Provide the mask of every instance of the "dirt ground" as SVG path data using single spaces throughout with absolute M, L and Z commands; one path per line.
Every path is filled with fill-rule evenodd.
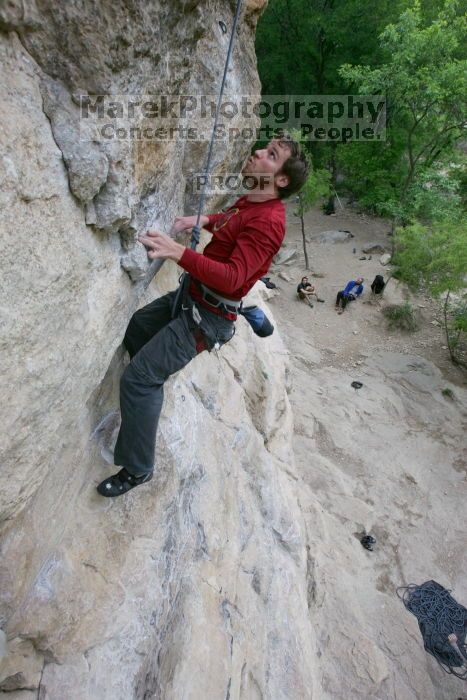
M 361 215 L 350 209 L 326 217 L 317 207 L 305 217 L 311 271 L 305 270 L 300 225 L 292 204 L 288 204 L 285 249 L 295 248 L 298 254 L 292 262 L 274 266 L 269 276 L 279 286 L 268 303 L 290 356 L 290 399 L 294 417 L 294 453 L 297 472 L 297 498 L 304 515 L 308 549 L 313 565 L 311 609 L 317 638 L 317 683 L 323 698 L 396 700 L 456 700 L 464 696 L 465 683 L 445 674 L 424 651 L 415 619 L 405 611 L 396 594 L 397 586 L 434 579 L 449 589 L 465 606 L 465 530 L 461 519 L 450 515 L 464 512 L 467 477 L 465 456 L 466 374 L 450 362 L 443 331 L 441 303 L 421 295 L 411 296 L 406 288 L 391 278 L 381 302 L 372 301 L 369 287 L 377 273 L 387 278 L 390 270 L 382 266 L 379 252 L 362 261 L 362 248 L 374 241 L 391 250 L 390 224 L 384 220 Z M 412 334 L 389 330 L 382 309 L 387 303 L 399 303 L 408 298 L 419 314 L 420 329 Z M 340 316 L 335 309 L 336 293 L 359 275 L 366 279 L 362 298 L 349 304 Z M 296 297 L 296 286 L 306 273 L 326 303 L 315 303 L 313 309 Z M 316 235 L 329 230 L 349 230 L 354 237 L 342 243 L 317 243 Z M 361 532 L 371 533 L 377 540 L 376 551 L 368 554 L 358 542 Z M 364 645 L 371 650 L 360 668 L 350 650 Z M 380 671 L 373 672 L 374 684 L 362 682 L 371 667 Z M 351 386 L 351 380 L 362 380 L 363 388 L 357 393 Z M 449 383 L 453 400 L 442 393 Z
M 372 254 L 372 258 L 360 261 L 364 246 L 373 241 L 381 243 L 387 251 L 391 251 L 390 223 L 382 219 L 360 214 L 348 208 L 339 209 L 335 215 L 325 216 L 318 206 L 305 215 L 305 232 L 309 240 L 307 247 L 311 270 L 305 270 L 300 222 L 292 202 L 287 207 L 287 232 L 284 247 L 297 249 L 298 255 L 291 263 L 274 267 L 269 275 L 281 291 L 270 301 L 284 334 L 321 352 L 323 364 L 347 369 L 361 360 L 361 353 L 369 354 L 374 349 L 421 355 L 439 367 L 448 380 L 466 386 L 467 373 L 452 364 L 447 350 L 440 302 L 423 295 L 413 297 L 393 279 L 389 281 L 383 303 L 371 302 L 369 287 L 376 274 L 382 274 L 386 280 L 391 269 L 380 264 L 381 254 Z M 389 329 L 381 310 L 384 303 L 399 303 L 408 297 L 419 315 L 420 329 L 412 334 Z M 348 305 L 343 315 L 337 315 L 334 306 L 337 292 L 350 280 L 362 275 L 365 279 L 365 290 L 361 299 Z M 296 298 L 296 286 L 306 273 L 326 303 L 314 303 L 313 309 Z M 316 234 L 330 230 L 349 230 L 354 237 L 342 243 L 324 243 L 312 242 Z M 285 273 L 291 282 L 278 278 L 279 271 Z

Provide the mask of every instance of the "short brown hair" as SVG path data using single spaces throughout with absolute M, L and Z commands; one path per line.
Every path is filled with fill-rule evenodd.
M 306 157 L 305 153 L 301 148 L 299 143 L 286 133 L 278 139 L 281 145 L 287 147 L 291 151 L 291 155 L 284 163 L 279 174 L 285 175 L 289 178 L 289 182 L 287 186 L 278 188 L 278 198 L 284 199 L 299 191 L 306 181 L 309 175 L 310 169 L 310 164 Z

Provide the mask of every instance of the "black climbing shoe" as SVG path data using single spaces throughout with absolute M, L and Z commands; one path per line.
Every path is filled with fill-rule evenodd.
M 104 480 L 96 487 L 99 494 L 105 497 L 115 497 L 120 496 L 132 489 L 151 480 L 153 476 L 153 472 L 139 477 L 132 475 L 123 467 L 119 472 Z

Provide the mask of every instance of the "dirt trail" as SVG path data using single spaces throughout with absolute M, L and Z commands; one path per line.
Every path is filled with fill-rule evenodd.
M 387 331 L 380 303 L 370 303 L 369 285 L 377 273 L 388 276 L 376 253 L 371 260 L 358 260 L 366 243 L 378 241 L 390 250 L 389 224 L 383 220 L 364 217 L 348 210 L 329 218 L 316 209 L 306 216 L 306 231 L 311 240 L 322 231 L 347 229 L 355 236 L 345 243 L 308 243 L 311 270 L 308 274 L 326 303 L 314 303 L 314 309 L 296 299 L 296 286 L 305 272 L 299 222 L 289 204 L 286 248 L 296 248 L 300 255 L 291 263 L 271 269 L 271 278 L 280 287 L 269 303 L 290 354 L 291 387 L 290 398 L 294 415 L 294 449 L 297 474 L 297 497 L 304 517 L 309 560 L 309 606 L 317 639 L 317 687 L 321 688 L 319 700 L 456 700 L 465 695 L 465 683 L 444 673 L 424 651 L 416 620 L 406 612 L 395 593 L 398 586 L 436 579 L 467 607 L 467 555 L 464 521 L 467 486 L 467 460 L 465 450 L 467 407 L 466 375 L 450 363 L 442 330 L 439 303 L 424 297 L 410 298 L 422 317 L 420 331 L 410 334 Z M 362 299 L 351 303 L 341 316 L 334 308 L 336 294 L 350 279 L 362 275 L 367 286 Z M 394 280 L 390 280 L 383 303 L 402 301 L 409 294 Z M 368 553 L 358 540 L 363 531 L 377 536 L 376 551 Z M 362 380 L 363 388 L 357 392 L 350 386 L 352 380 Z M 280 271 L 291 277 L 289 282 L 277 277 Z M 444 388 L 450 388 L 455 398 L 446 398 Z
M 395 280 L 391 279 L 384 296 L 388 302 L 400 302 L 405 297 L 409 298 L 420 315 L 420 330 L 414 333 L 387 330 L 380 304 L 370 303 L 370 285 L 376 274 L 382 274 L 387 280 L 389 270 L 380 264 L 380 254 L 373 254 L 371 260 L 360 260 L 364 246 L 373 241 L 381 243 L 387 250 L 391 250 L 390 224 L 385 220 L 358 214 L 347 208 L 332 216 L 326 216 L 317 207 L 306 215 L 306 235 L 312 240 L 307 245 L 311 270 L 305 270 L 299 219 L 294 214 L 294 204 L 287 204 L 287 233 L 285 244 L 287 248 L 296 248 L 299 254 L 292 264 L 276 267 L 271 276 L 282 292 L 270 301 L 285 333 L 296 340 L 295 349 L 303 343 L 322 353 L 321 362 L 325 365 L 348 368 L 361 359 L 360 354 L 380 350 L 419 354 L 437 365 L 449 380 L 466 386 L 467 374 L 452 365 L 446 348 L 446 340 L 442 325 L 442 313 L 440 303 L 422 295 L 413 298 L 406 290 L 401 290 Z M 365 291 L 362 299 L 349 305 L 342 316 L 336 314 L 334 304 L 337 292 L 358 275 L 365 277 Z M 325 299 L 325 304 L 316 303 L 313 309 L 296 300 L 295 290 L 300 278 L 306 273 L 315 284 L 321 297 Z M 355 237 L 343 243 L 326 244 L 313 242 L 314 235 L 327 230 L 349 230 Z M 290 283 L 276 277 L 281 270 L 291 277 Z

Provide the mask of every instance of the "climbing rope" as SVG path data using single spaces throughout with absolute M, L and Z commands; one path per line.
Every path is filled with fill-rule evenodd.
M 425 650 L 433 656 L 445 671 L 463 680 L 467 680 L 467 648 L 466 644 L 467 626 L 467 609 L 461 605 L 450 595 L 449 591 L 435 581 L 431 580 L 418 586 L 413 584 L 398 589 L 397 593 L 407 609 L 417 618 L 424 645 Z
M 200 220 L 203 212 L 205 201 L 208 176 L 210 172 L 214 141 L 219 118 L 220 110 L 229 66 L 234 42 L 236 29 L 241 9 L 242 0 L 237 0 L 236 10 L 232 26 L 227 54 L 225 62 L 223 76 L 218 98 L 210 142 L 204 172 L 203 183 L 198 208 L 196 222 L 192 229 L 190 244 L 191 249 L 195 250 L 199 242 L 201 230 L 200 225 Z M 178 308 L 180 300 L 182 299 L 187 288 L 189 280 L 189 276 L 185 271 L 182 275 L 179 288 L 176 295 L 172 311 L 172 316 L 174 317 Z M 220 25 L 223 32 L 224 30 L 221 24 Z

